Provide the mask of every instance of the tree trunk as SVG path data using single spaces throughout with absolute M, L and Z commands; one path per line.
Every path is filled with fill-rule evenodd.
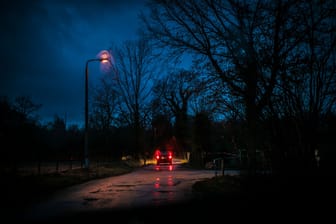
M 255 66 L 256 65 L 251 64 L 253 65 L 248 66 L 248 70 L 246 73 L 247 77 L 247 81 L 246 86 L 247 86 L 246 97 L 246 108 L 247 126 L 248 130 L 247 131 L 248 135 L 247 142 L 248 166 L 248 175 L 253 177 L 256 173 L 256 138 L 257 110 L 256 100 L 257 80 L 257 72 Z

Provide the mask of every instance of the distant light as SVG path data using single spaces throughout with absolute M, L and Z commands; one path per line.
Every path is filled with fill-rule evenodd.
M 113 60 L 112 55 L 109 51 L 105 50 L 103 50 L 99 52 L 97 56 L 100 60 L 101 64 L 100 63 L 100 68 L 102 72 L 107 73 L 113 69 L 114 63 L 114 58 Z
M 102 51 L 101 55 L 100 53 L 100 58 L 102 63 L 108 63 L 109 62 L 111 57 L 109 53 L 106 51 Z

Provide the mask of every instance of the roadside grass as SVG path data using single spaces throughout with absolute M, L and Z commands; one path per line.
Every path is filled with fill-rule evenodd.
M 30 183 L 39 188 L 49 189 L 52 191 L 56 190 L 73 185 L 83 183 L 90 180 L 102 178 L 112 176 L 124 174 L 132 171 L 136 167 L 125 162 L 112 162 L 114 163 L 109 163 L 94 167 L 90 167 L 89 169 L 83 168 L 71 169 L 64 171 L 55 173 L 39 175 L 34 175 L 23 177 L 23 179 L 31 180 L 26 183 L 32 182 Z
M 122 159 L 124 160 L 103 162 L 103 161 L 96 162 L 92 161 L 89 170 L 82 167 L 78 167 L 70 169 L 65 169 L 58 171 L 54 170 L 53 172 L 45 172 L 37 173 L 35 168 L 29 167 L 14 172 L 8 171 L 0 173 L 1 177 L 3 183 L 0 188 L 0 194 L 9 202 L 13 201 L 13 204 L 35 202 L 48 196 L 61 189 L 86 182 L 91 180 L 114 176 L 125 174 L 133 171 L 133 170 L 146 165 L 155 164 L 155 161 L 151 159 L 144 160 L 126 159 Z
M 34 203 L 44 199 L 46 197 L 50 196 L 61 189 L 96 179 L 120 175 L 131 172 L 135 169 L 143 165 L 140 161 L 129 160 L 125 161 L 117 161 L 105 163 L 106 164 L 93 165 L 88 169 L 82 168 L 70 169 L 58 172 L 39 174 L 33 174 L 27 175 L 27 173 L 22 174 L 18 173 L 1 173 L 2 182 L 0 194 L 5 203 L 10 207 L 16 207 L 16 208 L 28 206 L 30 203 Z
M 196 182 L 193 186 L 193 191 L 196 192 L 201 192 L 208 195 L 229 193 L 240 192 L 242 187 L 241 184 L 241 178 L 238 176 L 233 176 L 226 175 L 222 176 L 217 176 L 201 181 Z
M 325 201 L 333 199 L 332 201 L 336 199 L 335 194 L 336 185 L 334 180 L 335 176 L 319 174 L 280 174 L 278 175 L 264 175 L 246 176 L 242 175 L 236 176 L 232 176 L 228 175 L 218 176 L 197 182 L 193 186 L 193 191 L 198 198 L 209 198 L 214 201 L 220 203 L 228 198 L 242 199 L 246 204 L 260 205 L 260 208 L 268 209 L 268 206 L 277 206 L 287 202 L 292 206 L 312 206 L 316 205 L 321 206 Z

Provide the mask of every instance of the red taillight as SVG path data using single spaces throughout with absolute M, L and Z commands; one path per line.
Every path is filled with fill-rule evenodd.
M 173 153 L 169 152 L 169 157 L 168 155 L 169 159 L 172 159 L 172 154 Z
M 158 161 L 160 157 L 160 153 L 161 154 L 159 149 L 156 149 L 155 153 L 155 157 Z

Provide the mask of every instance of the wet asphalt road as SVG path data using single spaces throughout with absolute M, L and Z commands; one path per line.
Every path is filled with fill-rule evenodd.
M 176 162 L 172 165 L 150 165 L 139 169 L 129 174 L 90 181 L 86 183 L 70 187 L 57 193 L 53 197 L 31 207 L 22 214 L 17 217 L 20 221 L 45 222 L 60 219 L 64 217 L 74 217 L 73 214 L 89 214 L 98 213 L 104 211 L 115 212 L 127 211 L 126 216 L 131 211 L 145 209 L 161 208 L 161 206 L 166 206 L 187 203 L 192 197 L 192 185 L 196 182 L 208 178 L 214 177 L 215 174 L 213 170 L 196 170 L 185 168 Z
M 248 189 L 248 192 L 241 194 L 231 194 L 213 197 L 195 198 L 191 186 L 198 181 L 215 176 L 215 172 L 211 170 L 194 170 L 186 168 L 175 162 L 172 166 L 166 165 L 157 166 L 150 165 L 128 174 L 96 180 L 64 189 L 52 197 L 32 206 L 24 212 L 17 214 L 14 218 L 10 215 L 4 221 L 16 223 L 90 223 L 94 224 L 103 223 L 170 223 L 244 223 L 258 221 L 258 223 L 302 223 L 306 220 L 312 223 L 330 223 L 325 221 L 333 217 L 333 203 L 335 198 L 334 185 L 330 185 L 329 178 L 321 183 L 323 179 L 317 182 L 310 179 L 300 184 L 293 184 L 294 178 L 289 183 L 275 182 L 281 185 L 274 191 L 270 191 L 264 186 L 260 189 Z M 229 171 L 225 174 L 234 175 L 238 173 Z

